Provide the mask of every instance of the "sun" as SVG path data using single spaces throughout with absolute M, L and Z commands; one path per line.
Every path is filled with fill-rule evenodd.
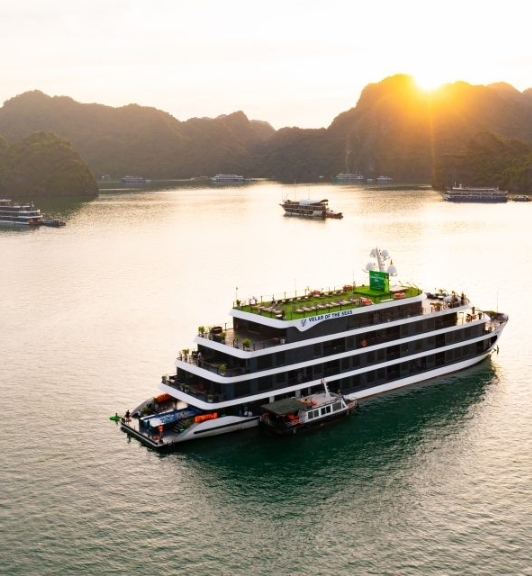
M 422 73 L 418 73 L 414 75 L 414 80 L 419 89 L 427 92 L 431 92 L 441 87 L 445 82 L 440 75 L 438 75 L 437 71 L 432 70 Z

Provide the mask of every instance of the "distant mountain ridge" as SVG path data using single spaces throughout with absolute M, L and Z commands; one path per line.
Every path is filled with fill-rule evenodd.
M 242 110 L 215 118 L 197 118 L 181 121 L 158 109 L 133 104 L 118 108 L 97 104 L 81 104 L 68 97 L 50 97 L 39 91 L 28 92 L 6 101 L 0 111 L 0 132 L 10 147 L 35 132 L 52 133 L 70 143 L 97 178 L 105 174 L 118 178 L 129 173 L 155 179 L 185 178 L 227 172 L 291 182 L 327 180 L 342 171 L 360 172 L 369 178 L 384 174 L 402 182 L 431 182 L 440 187 L 459 180 L 472 184 L 493 184 L 521 191 L 532 190 L 532 88 L 521 93 L 505 83 L 477 86 L 462 82 L 445 85 L 431 93 L 421 91 L 410 76 L 399 74 L 365 87 L 355 107 L 339 114 L 327 129 L 283 128 L 277 131 L 266 122 L 248 119 Z

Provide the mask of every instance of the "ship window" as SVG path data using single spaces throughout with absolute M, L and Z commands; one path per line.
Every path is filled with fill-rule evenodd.
M 337 411 L 341 410 L 341 402 L 335 402 L 333 405 L 333 411 Z
M 250 394 L 250 383 L 248 382 L 237 382 L 239 383 L 235 383 L 235 397 L 240 397 L 245 396 Z
M 265 376 L 258 379 L 258 387 L 259 391 L 271 390 L 273 386 L 272 377 L 270 376 Z
M 269 368 L 272 366 L 272 356 L 270 355 L 266 355 L 258 358 L 258 369 L 261 370 Z

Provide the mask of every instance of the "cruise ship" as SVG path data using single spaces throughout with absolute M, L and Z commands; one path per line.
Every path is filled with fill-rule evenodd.
M 508 192 L 501 190 L 497 187 L 467 187 L 460 184 L 446 190 L 442 197 L 446 200 L 453 202 L 470 202 L 493 203 L 506 203 L 508 200 Z
M 500 337 L 508 321 L 508 315 L 474 306 L 462 291 L 430 293 L 406 283 L 390 282 L 398 274 L 387 251 L 374 248 L 365 270 L 369 280 L 363 285 L 347 283 L 339 288 L 306 289 L 304 294 L 282 293 L 283 297 L 251 298 L 245 301 L 235 300 L 229 314 L 233 320 L 223 325 L 200 326 L 194 340 L 195 350 L 182 350 L 175 362 L 176 373 L 162 377 L 157 396 L 148 399 L 120 419 L 121 429 L 155 451 L 168 449 L 186 441 L 224 434 L 257 426 L 265 405 L 286 398 L 306 397 L 323 390 L 323 383 L 347 400 L 359 401 L 470 367 L 497 351 Z
M 333 180 L 335 182 L 345 183 L 356 182 L 360 183 L 365 181 L 365 177 L 359 173 L 355 173 L 341 172 L 334 177 Z
M 145 182 L 145 181 L 144 177 L 138 176 L 133 176 L 129 175 L 121 178 L 121 182 L 124 184 L 139 186 L 142 186 Z
M 293 201 L 289 199 L 285 199 L 280 205 L 283 209 L 286 216 L 294 216 L 298 217 L 320 219 L 331 218 L 335 218 L 339 219 L 343 218 L 343 213 L 330 209 L 328 203 L 327 199 L 318 200 L 306 199 L 302 199 L 298 201 Z
M 14 202 L 10 199 L 0 199 L 0 225 L 5 226 L 24 227 L 40 225 L 43 217 L 39 209 L 36 209 L 33 204 L 27 203 L 22 204 Z
M 211 178 L 211 182 L 217 184 L 224 184 L 226 183 L 228 184 L 243 183 L 245 178 L 241 175 L 233 174 L 225 174 L 219 173 L 212 177 Z

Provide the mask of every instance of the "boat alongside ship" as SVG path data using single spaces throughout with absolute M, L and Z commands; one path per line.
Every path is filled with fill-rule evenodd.
M 301 399 L 323 391 L 323 380 L 349 403 L 382 394 L 465 369 L 482 361 L 498 350 L 499 341 L 509 317 L 499 312 L 485 311 L 473 305 L 464 293 L 439 291 L 431 293 L 406 283 L 389 284 L 397 273 L 387 252 L 375 248 L 371 253 L 373 260 L 365 267 L 370 281 L 362 286 L 348 283 L 339 288 L 305 290 L 305 293 L 235 301 L 230 311 L 232 322 L 199 329 L 194 341 L 195 351 L 183 350 L 175 362 L 175 374 L 162 376 L 158 397 L 148 399 L 120 421 L 121 429 L 155 451 L 169 449 L 186 441 L 214 436 L 256 427 L 268 406 L 284 398 Z
M 452 202 L 469 202 L 492 203 L 506 203 L 508 200 L 508 192 L 504 190 L 499 190 L 499 188 L 495 186 L 487 187 L 470 187 L 460 184 L 447 189 L 443 194 L 444 200 Z
M 61 227 L 66 226 L 66 222 L 63 221 L 59 219 L 49 216 L 44 216 L 41 221 L 41 225 L 43 226 L 52 227 Z
M 351 414 L 357 406 L 357 401 L 346 399 L 342 394 L 330 392 L 327 383 L 323 381 L 324 390 L 302 397 L 295 397 L 285 398 L 263 405 L 259 422 L 259 426 L 278 435 L 288 435 L 303 431 L 315 429 L 342 419 Z
M 285 199 L 280 205 L 283 209 L 285 213 L 285 216 L 294 216 L 298 217 L 319 219 L 334 218 L 343 218 L 343 214 L 329 208 L 328 200 L 326 199 L 319 200 L 303 199 L 296 201 Z

